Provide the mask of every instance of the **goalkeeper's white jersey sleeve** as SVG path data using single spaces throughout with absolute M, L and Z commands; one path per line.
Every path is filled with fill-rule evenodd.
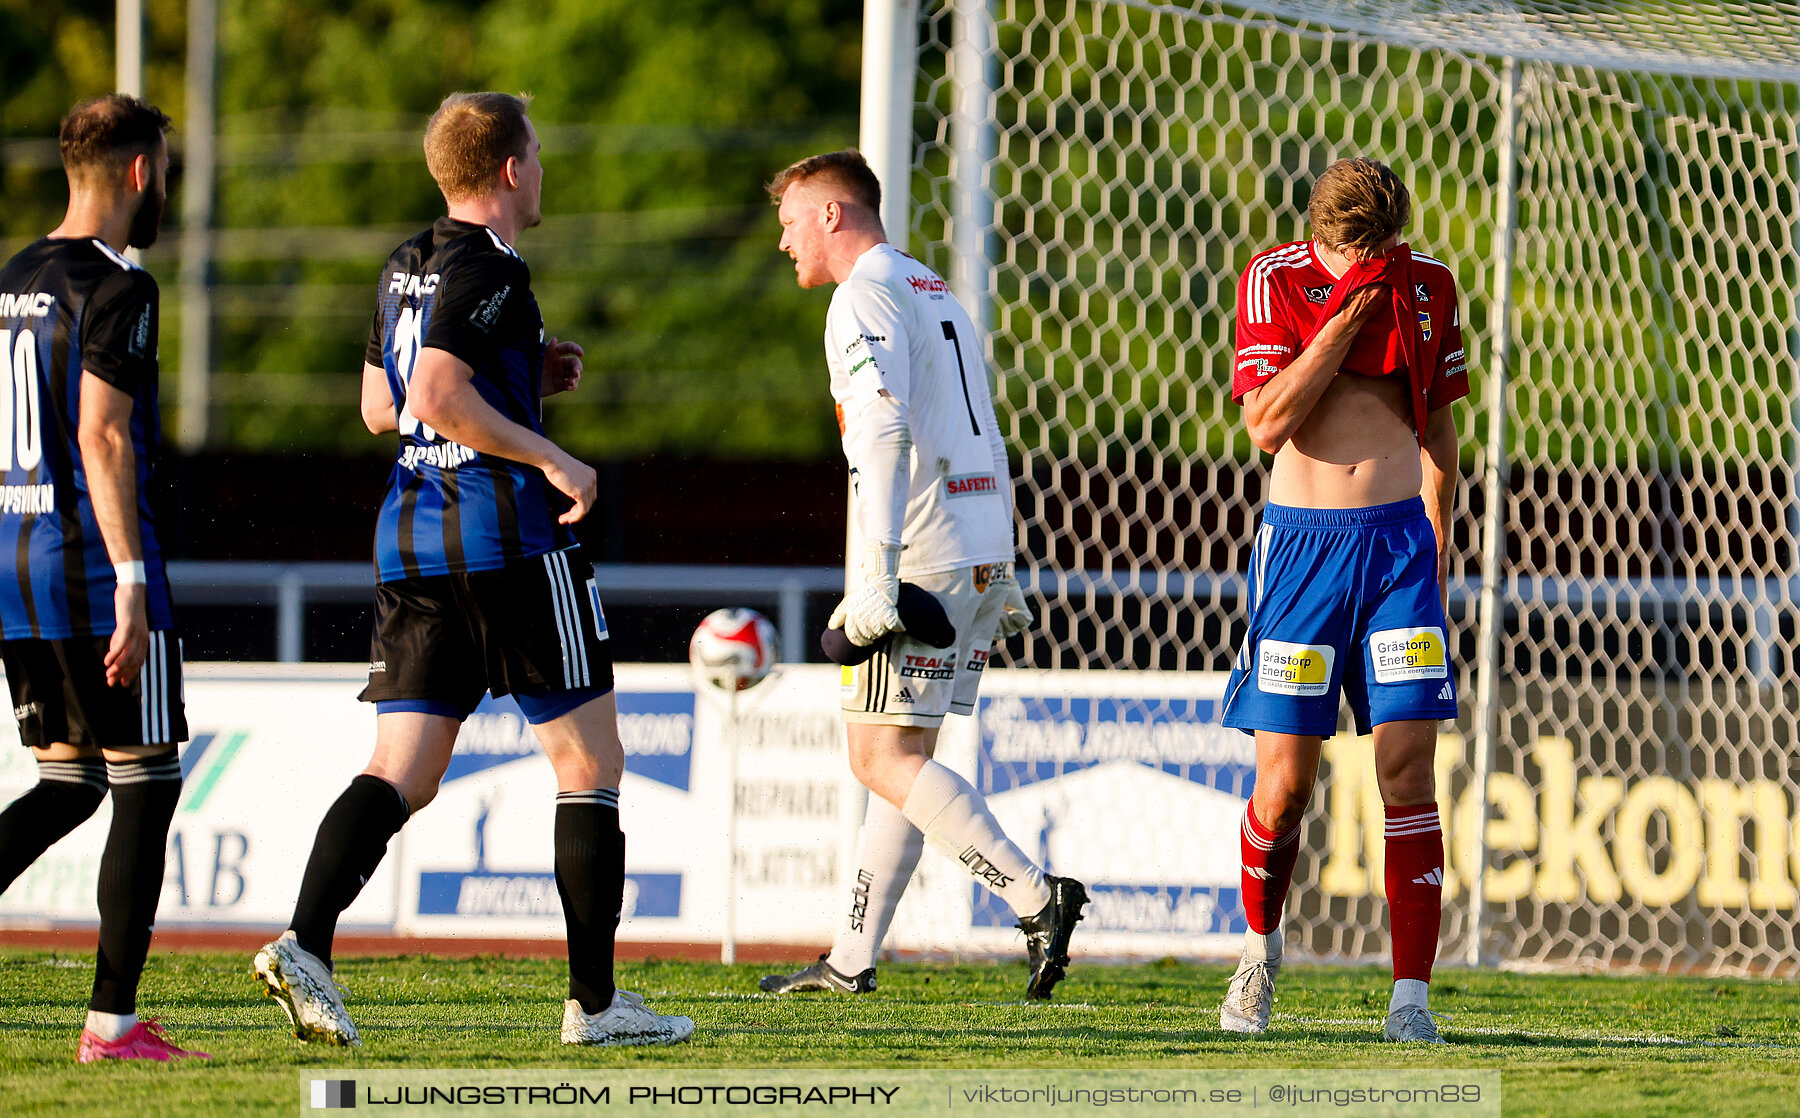
M 873 505 L 885 489 L 872 474 L 894 466 L 883 431 L 891 406 L 871 407 L 886 393 L 900 406 L 910 437 L 900 571 L 902 576 L 940 572 L 972 564 L 1007 561 L 1013 557 L 1011 482 L 995 452 L 997 425 L 989 376 L 976 327 L 940 277 L 916 260 L 885 243 L 868 250 L 834 294 L 827 320 L 825 348 L 846 456 L 851 467 L 859 522 L 867 539 L 870 527 L 890 518 Z

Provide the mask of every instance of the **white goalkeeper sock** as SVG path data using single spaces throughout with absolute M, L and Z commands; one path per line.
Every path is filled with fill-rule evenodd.
M 1283 940 L 1282 930 L 1278 927 L 1265 935 L 1246 929 L 1243 959 L 1253 961 L 1264 961 L 1279 964 L 1282 956 Z
M 894 806 L 878 795 L 870 794 L 855 860 L 849 908 L 826 961 L 838 972 L 854 976 L 873 966 L 880 946 L 921 855 L 925 836 Z
M 1410 979 L 1401 979 L 1395 981 L 1390 1003 L 1390 1014 L 1407 1005 L 1413 1005 L 1423 1008 L 1428 1008 L 1428 983 L 1422 980 Z
M 904 816 L 922 831 L 929 845 L 964 865 L 979 880 L 983 881 L 1019 916 L 1036 916 L 1052 898 L 1042 872 L 1004 833 L 979 792 L 953 771 L 929 759 L 920 771 L 902 809 Z

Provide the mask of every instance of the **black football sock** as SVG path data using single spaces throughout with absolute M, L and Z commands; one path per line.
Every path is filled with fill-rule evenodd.
M 97 893 L 100 922 L 99 947 L 90 1009 L 101 1013 L 128 1014 L 135 1013 L 137 987 L 144 966 L 163 882 L 168 831 L 181 791 L 181 769 L 176 751 L 169 751 L 125 762 L 106 762 L 107 777 L 113 797 L 112 822 L 100 864 Z
M 619 825 L 618 790 L 608 788 L 558 793 L 555 820 L 555 872 L 567 930 L 570 980 L 569 993 L 589 1015 L 602 1012 L 611 1004 L 615 990 L 613 978 L 614 941 L 623 901 L 625 862 L 625 839 Z
M 368 774 L 359 774 L 331 807 L 321 822 L 303 877 L 291 927 L 300 946 L 329 964 L 338 917 L 355 899 L 385 855 L 389 839 L 407 822 L 411 809 L 398 789 L 387 781 Z
M 105 763 L 98 755 L 74 761 L 38 761 L 40 781 L 0 813 L 0 893 L 4 892 L 14 880 L 52 845 L 71 832 L 96 811 L 107 790 Z

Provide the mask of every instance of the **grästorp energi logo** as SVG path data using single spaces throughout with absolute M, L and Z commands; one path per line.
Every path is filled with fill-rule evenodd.
M 1242 932 L 1238 829 L 1254 780 L 1254 740 L 1220 725 L 1216 699 L 1004 695 L 980 700 L 977 784 L 1009 835 L 1047 871 L 1084 880 L 1092 899 L 1083 929 L 1142 933 L 1215 934 Z M 985 888 L 973 885 L 972 925 L 979 927 L 1011 926 L 1016 917 Z
M 1329 690 L 1337 650 L 1330 646 L 1317 646 L 1265 639 L 1258 643 L 1258 667 L 1256 683 L 1259 689 L 1267 693 L 1304 697 L 1325 695 Z
M 1367 638 L 1375 683 L 1382 684 L 1433 679 L 1449 679 L 1449 672 L 1445 636 L 1441 627 L 1428 626 L 1409 629 L 1393 629 L 1374 632 Z

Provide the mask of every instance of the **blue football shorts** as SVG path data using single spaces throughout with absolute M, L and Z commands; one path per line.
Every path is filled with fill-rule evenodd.
M 1303 509 L 1267 504 L 1251 557 L 1248 630 L 1227 685 L 1222 723 L 1235 728 L 1329 737 L 1337 730 L 1340 691 L 1349 702 L 1359 734 L 1390 721 L 1451 719 L 1457 715 L 1457 694 L 1437 576 L 1436 536 L 1419 497 L 1400 502 L 1357 509 Z

